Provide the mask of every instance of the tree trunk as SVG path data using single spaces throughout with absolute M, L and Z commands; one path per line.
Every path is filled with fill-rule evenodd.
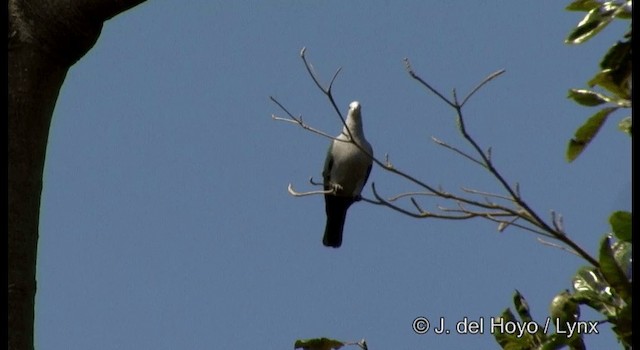
M 40 199 L 42 187 L 42 179 L 50 122 L 57 98 L 68 69 L 83 56 L 96 43 L 104 21 L 144 1 L 140 0 L 47 1 L 9 0 L 8 51 L 8 203 L 8 349 L 33 349 L 34 307 L 36 288 L 36 265 Z

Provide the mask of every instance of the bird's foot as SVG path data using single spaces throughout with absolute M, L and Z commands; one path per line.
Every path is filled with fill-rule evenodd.
M 343 190 L 343 187 L 339 184 L 335 183 L 331 183 L 330 185 L 332 190 L 332 194 L 336 195 L 339 192 Z

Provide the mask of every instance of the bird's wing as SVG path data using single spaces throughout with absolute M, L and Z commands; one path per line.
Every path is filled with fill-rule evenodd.
M 322 174 L 323 175 L 324 185 L 324 189 L 326 190 L 329 188 L 331 180 L 331 171 L 333 167 L 334 163 L 333 149 L 334 143 L 336 141 L 332 141 L 327 151 L 327 155 L 326 156 Z
M 367 182 L 372 169 L 372 164 L 370 164 L 367 169 L 366 174 L 364 178 L 363 185 L 363 189 L 364 187 L 365 186 Z

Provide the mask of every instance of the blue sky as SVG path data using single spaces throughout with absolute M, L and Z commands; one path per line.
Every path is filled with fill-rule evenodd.
M 564 149 L 573 132 L 593 111 L 566 100 L 566 89 L 585 86 L 605 50 L 622 35 L 629 24 L 615 24 L 587 44 L 573 47 L 562 43 L 567 33 L 581 18 L 581 14 L 563 11 L 564 2 L 370 1 L 195 1 L 189 2 L 148 2 L 106 23 L 97 45 L 71 69 L 61 91 L 51 127 L 41 213 L 36 314 L 36 346 L 48 349 L 205 349 L 292 348 L 295 339 L 325 336 L 347 341 L 365 338 L 371 349 L 400 349 L 498 348 L 491 335 L 415 335 L 410 326 L 415 317 L 444 318 L 451 324 L 465 317 L 489 319 L 511 306 L 515 288 L 528 299 L 534 318 L 542 323 L 553 295 L 570 286 L 571 278 L 584 260 L 539 243 L 533 234 L 513 229 L 498 233 L 494 224 L 475 220 L 463 222 L 413 219 L 381 207 L 359 202 L 350 209 L 341 249 L 323 248 L 324 206 L 322 196 L 295 198 L 286 193 L 287 183 L 306 191 L 309 176 L 320 177 L 328 140 L 286 123 L 271 120 L 271 114 L 284 115 L 268 98 L 272 95 L 313 126 L 336 135 L 342 126 L 329 104 L 307 75 L 298 53 L 302 47 L 326 82 L 338 67 L 343 67 L 333 90 L 343 112 L 353 99 L 362 103 L 365 132 L 377 155 L 388 154 L 394 165 L 433 185 L 457 192 L 462 186 L 497 192 L 499 185 L 477 166 L 430 141 L 431 135 L 462 148 L 466 147 L 456 130 L 453 111 L 411 79 L 405 71 L 401 59 L 408 57 L 417 73 L 447 95 L 455 87 L 461 96 L 491 72 L 506 68 L 506 73 L 482 89 L 464 108 L 469 131 L 485 148 L 492 146 L 494 163 L 511 183 L 519 182 L 524 198 L 546 219 L 552 209 L 562 214 L 568 234 L 593 254 L 612 211 L 631 208 L 631 141 L 615 128 L 622 115 L 613 115 L 584 155 L 570 165 L 564 161 Z M 370 179 L 385 196 L 418 189 L 374 166 Z M 593 348 L 616 347 L 608 325 L 585 340 Z M 422 206 L 431 210 L 443 200 L 425 199 Z M 583 309 L 586 318 L 600 317 Z M 363 195 L 372 196 L 368 185 Z

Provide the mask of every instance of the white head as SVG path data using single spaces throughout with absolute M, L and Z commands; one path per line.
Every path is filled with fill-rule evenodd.
M 356 138 L 361 138 L 363 130 L 361 115 L 361 106 L 358 101 L 354 101 L 349 104 L 349 108 L 347 117 L 346 122 L 347 125 Z M 342 132 L 346 135 L 349 135 L 345 127 Z
M 354 101 L 350 103 L 349 108 L 350 112 L 352 110 L 357 110 L 359 111 L 361 107 L 360 103 L 358 101 Z
M 361 107 L 360 103 L 357 101 L 352 101 L 349 106 L 347 122 L 351 119 L 356 123 L 359 124 L 361 123 L 361 112 L 360 114 Z

